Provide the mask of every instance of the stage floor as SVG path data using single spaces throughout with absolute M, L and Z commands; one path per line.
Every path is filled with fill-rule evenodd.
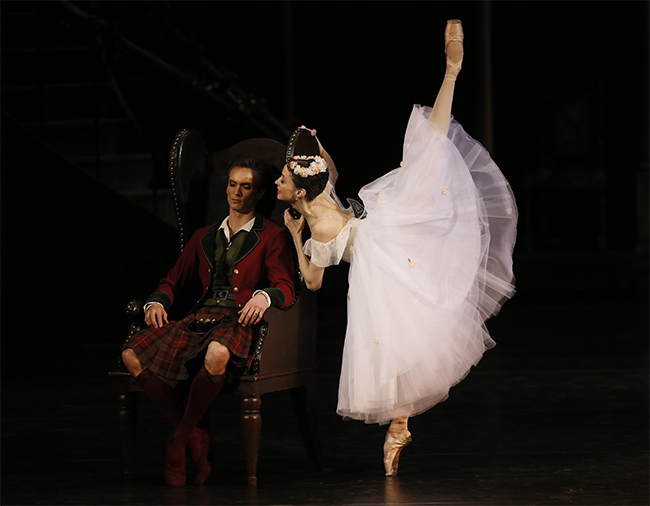
M 631 293 L 568 293 L 552 296 L 523 292 L 519 293 L 488 326 L 497 344 L 461 384 L 452 389 L 450 399 L 409 422 L 414 442 L 402 452 L 399 476 L 387 479 L 383 474 L 382 445 L 386 427 L 343 421 L 335 413 L 339 371 L 345 320 L 344 306 L 327 291 L 320 297 L 319 354 L 319 420 L 325 470 L 315 471 L 298 435 L 287 392 L 263 396 L 263 425 L 257 486 L 248 486 L 239 434 L 237 402 L 229 396 L 218 397 L 211 414 L 218 462 L 206 485 L 171 489 L 163 482 L 164 443 L 171 427 L 143 396 L 139 401 L 138 457 L 134 479 L 123 481 L 115 408 L 106 373 L 115 366 L 120 338 L 114 343 L 66 343 L 62 329 L 45 342 L 21 346 L 19 333 L 2 336 L 2 504 L 166 505 L 215 504 L 300 504 L 607 505 L 647 505 L 649 500 L 648 420 L 648 300 Z

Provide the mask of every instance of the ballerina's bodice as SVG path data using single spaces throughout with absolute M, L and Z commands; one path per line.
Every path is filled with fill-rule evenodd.
M 339 220 L 346 223 L 335 237 L 329 241 L 324 243 L 311 238 L 306 241 L 303 249 L 306 255 L 310 257 L 313 264 L 319 267 L 327 267 L 333 265 L 338 265 L 341 261 L 350 262 L 354 248 L 353 244 L 360 221 L 359 219 L 347 217 L 336 213 L 328 213 L 320 216 L 312 221 L 312 225 L 325 218 Z

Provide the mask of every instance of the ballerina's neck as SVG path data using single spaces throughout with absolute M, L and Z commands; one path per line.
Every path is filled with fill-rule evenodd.
M 296 208 L 305 218 L 309 224 L 314 223 L 325 217 L 339 216 L 347 221 L 347 216 L 343 213 L 341 211 L 333 200 L 322 193 L 313 200 L 309 202 L 303 200 L 297 203 Z

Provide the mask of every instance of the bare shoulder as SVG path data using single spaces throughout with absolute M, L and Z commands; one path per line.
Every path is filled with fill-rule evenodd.
M 311 235 L 313 239 L 319 242 L 326 243 L 334 239 L 346 225 L 346 221 L 332 217 L 333 218 L 324 217 L 311 227 Z

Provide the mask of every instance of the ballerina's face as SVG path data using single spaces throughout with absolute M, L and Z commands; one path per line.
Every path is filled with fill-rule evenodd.
M 277 199 L 283 201 L 293 203 L 297 200 L 297 195 L 299 188 L 295 184 L 286 164 L 283 169 L 282 174 L 275 182 L 277 189 Z

